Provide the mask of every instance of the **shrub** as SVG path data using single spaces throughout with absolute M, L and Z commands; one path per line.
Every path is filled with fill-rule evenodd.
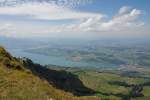
M 8 67 L 11 65 L 10 62 L 9 58 L 5 57 L 4 59 L 3 57 L 3 64 Z

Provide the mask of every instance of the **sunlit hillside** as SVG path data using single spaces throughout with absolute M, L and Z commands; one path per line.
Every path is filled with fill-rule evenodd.
M 0 48 L 0 99 L 3 100 L 88 100 L 86 99 L 93 100 L 99 100 L 99 98 L 97 97 L 87 96 L 77 97 L 72 94 L 68 92 L 68 93 L 63 90 L 57 89 L 47 82 L 48 81 L 37 76 L 32 74 L 32 72 L 24 67 L 23 63 L 19 60 L 15 58 L 14 58 L 2 48 Z

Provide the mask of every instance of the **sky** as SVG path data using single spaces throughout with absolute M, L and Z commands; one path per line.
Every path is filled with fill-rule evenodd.
M 150 5 L 150 0 L 0 0 L 0 36 L 22 38 L 34 38 L 61 37 L 65 37 L 90 38 L 108 38 L 112 37 L 125 38 L 125 37 L 130 38 L 137 38 L 141 37 L 145 38 L 150 37 L 150 8 L 149 3 Z

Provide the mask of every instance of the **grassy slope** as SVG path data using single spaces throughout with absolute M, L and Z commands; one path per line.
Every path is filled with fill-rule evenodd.
M 25 69 L 21 62 L 14 58 L 2 48 L 0 46 L 0 100 L 2 99 L 13 100 L 99 100 L 99 98 L 94 96 L 92 97 L 93 96 L 76 97 L 71 94 L 72 93 L 67 93 L 62 90 L 57 89 L 51 85 L 45 80 L 42 80 L 38 77 L 34 75 L 29 71 Z
M 115 84 L 110 84 L 110 82 L 124 82 L 128 84 L 142 84 L 146 82 L 149 82 L 150 81 L 149 79 L 139 78 L 133 78 L 120 76 L 115 74 L 107 73 L 100 73 L 92 71 L 79 71 L 77 72 L 73 72 L 78 75 L 79 75 L 80 79 L 82 80 L 85 85 L 86 86 L 92 89 L 97 91 L 97 95 L 101 97 L 101 98 L 105 100 L 105 99 L 108 100 L 121 100 L 122 95 L 123 96 L 127 96 L 130 93 L 131 89 L 131 87 L 127 87 Z M 137 98 L 133 98 L 133 100 L 138 100 L 136 99 L 143 100 L 150 100 L 147 98 L 150 98 L 150 86 L 145 86 L 142 91 L 144 95 L 144 97 Z

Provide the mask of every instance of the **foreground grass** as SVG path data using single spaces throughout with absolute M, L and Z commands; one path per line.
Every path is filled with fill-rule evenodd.
M 76 97 L 69 93 L 67 93 L 61 90 L 59 90 L 50 85 L 47 81 L 42 80 L 28 72 L 24 71 L 26 72 L 10 69 L 4 67 L 6 66 L 0 65 L 0 99 L 7 98 L 6 100 L 99 100 L 98 98 L 94 97 Z

